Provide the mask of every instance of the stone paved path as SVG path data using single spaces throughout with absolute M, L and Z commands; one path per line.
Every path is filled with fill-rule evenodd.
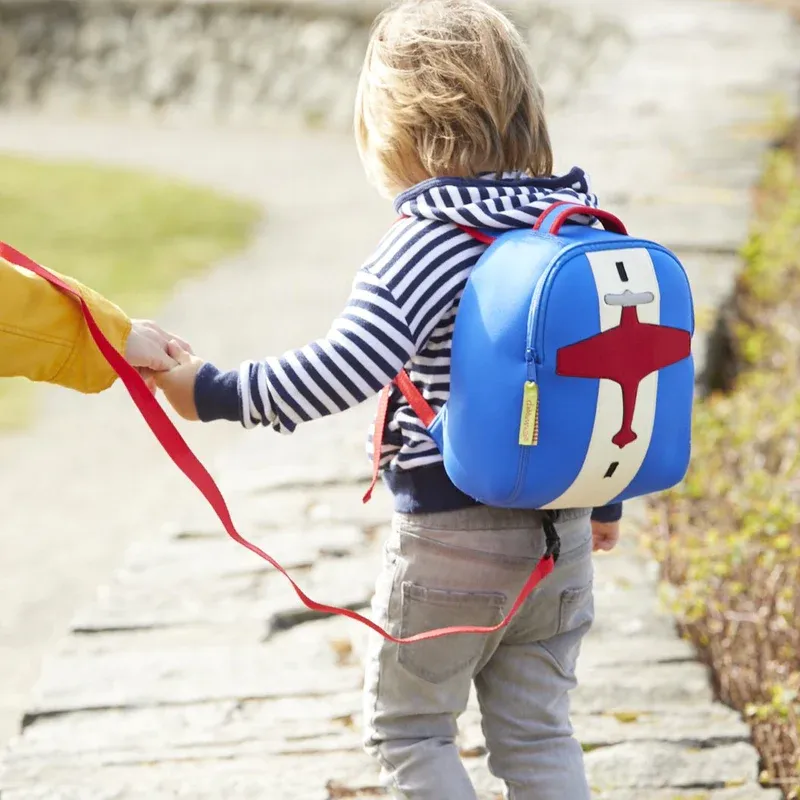
M 13 541 L 9 616 L 22 644 L 26 633 L 25 583 L 58 529 L 69 546 L 54 555 L 66 576 L 76 559 L 108 566 L 134 528 L 141 534 L 107 585 L 73 618 L 69 634 L 47 662 L 26 713 L 24 732 L 6 752 L 0 788 L 3 800 L 126 800 L 130 798 L 284 798 L 298 800 L 378 796 L 374 767 L 359 750 L 359 660 L 366 634 L 349 622 L 308 617 L 280 579 L 253 556 L 229 541 L 138 426 L 122 395 L 92 407 L 93 419 L 107 427 L 100 433 L 87 425 L 86 405 L 56 392 L 36 437 L 58 441 L 47 472 L 82 476 L 73 494 L 39 504 L 30 479 L 41 472 L 41 456 L 24 437 L 4 450 L 3 507 L 15 509 L 2 525 L 4 548 Z M 798 42 L 784 17 L 743 4 L 642 1 L 604 3 L 614 49 L 572 77 L 552 123 L 561 168 L 579 162 L 592 172 L 605 206 L 622 214 L 632 231 L 657 237 L 677 249 L 691 271 L 699 308 L 713 308 L 728 290 L 749 214 L 747 193 L 759 172 L 772 96 L 796 91 L 786 63 Z M 48 119 L 0 118 L 0 147 L 145 164 L 258 197 L 269 213 L 263 232 L 248 253 L 180 291 L 167 316 L 204 354 L 229 362 L 296 343 L 320 331 L 344 298 L 353 268 L 391 215 L 360 182 L 352 146 L 337 136 L 296 131 L 156 128 L 111 122 L 59 123 L 57 138 Z M 613 555 L 597 559 L 597 623 L 587 643 L 572 707 L 595 794 L 607 800 L 774 800 L 778 794 L 757 788 L 758 761 L 739 718 L 713 702 L 707 676 L 657 605 L 654 570 L 633 552 L 638 509 L 631 507 L 625 542 Z M 389 514 L 384 492 L 365 508 L 359 500 L 368 473 L 361 445 L 371 406 L 302 429 L 290 439 L 223 426 L 187 429 L 188 438 L 221 479 L 240 529 L 286 563 L 314 597 L 362 608 L 368 602 L 377 554 Z M 474 706 L 462 721 L 462 749 L 483 798 L 497 798 L 500 790 L 487 772 Z M 51 570 L 43 576 L 63 583 L 65 616 L 86 589 Z M 92 481 L 102 479 L 106 488 L 97 508 L 84 512 Z M 587 5 L 573 2 L 561 4 L 588 26 Z M 556 69 L 547 78 L 553 93 L 566 78 Z M 143 494 L 133 504 L 127 491 L 133 482 Z

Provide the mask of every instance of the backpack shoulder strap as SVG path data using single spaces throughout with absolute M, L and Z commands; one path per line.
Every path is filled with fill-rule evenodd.
M 410 378 L 405 370 L 401 370 L 391 383 L 385 387 L 380 393 L 373 434 L 372 473 L 371 482 L 363 497 L 363 503 L 369 502 L 379 477 L 384 435 L 388 417 L 388 412 L 392 384 L 398 388 L 422 423 L 428 427 L 435 417 L 436 413 Z
M 435 417 L 436 413 L 410 378 L 405 370 L 401 370 L 391 383 L 380 392 L 378 408 L 376 413 L 372 445 L 372 471 L 371 482 L 362 499 L 364 503 L 369 502 L 379 478 L 384 435 L 387 422 L 392 384 L 398 388 L 422 423 L 428 427 Z M 484 244 L 489 245 L 494 242 L 495 238 L 477 229 L 458 224 L 458 229 Z M 402 215 L 395 220 L 395 224 L 408 217 Z

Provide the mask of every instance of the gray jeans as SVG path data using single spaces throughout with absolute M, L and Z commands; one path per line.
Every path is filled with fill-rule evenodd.
M 456 747 L 457 719 L 466 707 L 473 680 L 479 701 L 491 772 L 505 783 L 511 800 L 589 800 L 581 745 L 572 737 L 568 693 L 576 685 L 575 668 L 581 642 L 593 621 L 591 531 L 588 511 L 563 512 L 556 525 L 562 541 L 561 556 L 552 575 L 540 584 L 507 628 L 491 635 L 461 634 L 409 645 L 395 645 L 375 636 L 370 639 L 364 690 L 366 748 L 381 762 L 384 785 L 397 797 L 413 800 L 475 800 L 476 796 Z M 540 513 L 479 507 L 462 511 L 420 515 L 396 515 L 373 602 L 373 617 L 395 635 L 407 636 L 432 628 L 468 624 L 486 626 L 498 623 L 545 549 Z

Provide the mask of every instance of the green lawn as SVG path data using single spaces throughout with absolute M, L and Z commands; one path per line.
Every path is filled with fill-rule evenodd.
M 0 238 L 45 265 L 84 282 L 113 300 L 132 316 L 157 316 L 160 302 L 179 279 L 198 272 L 215 261 L 244 246 L 258 217 L 258 207 L 237 199 L 225 197 L 207 189 L 148 174 L 81 163 L 51 163 L 0 154 Z M 24 380 L 0 380 L 0 427 L 16 427 L 30 419 L 35 399 L 35 386 Z

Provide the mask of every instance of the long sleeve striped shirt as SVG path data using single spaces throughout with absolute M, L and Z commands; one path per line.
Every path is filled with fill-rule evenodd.
M 356 275 L 347 304 L 325 337 L 276 357 L 245 362 L 234 372 L 222 373 L 208 364 L 198 374 L 195 395 L 201 420 L 227 419 L 241 422 L 245 427 L 270 426 L 280 433 L 292 433 L 299 424 L 348 409 L 376 394 L 405 368 L 432 408 L 438 412 L 449 396 L 451 342 L 459 301 L 471 270 L 486 247 L 456 227 L 460 225 L 501 231 L 532 226 L 548 205 L 563 200 L 596 207 L 597 203 L 583 171 L 576 167 L 562 176 L 533 179 L 515 172 L 467 179 L 433 178 L 401 194 L 394 203 L 400 217 Z M 472 503 L 451 486 L 443 487 L 442 457 L 430 435 L 399 392 L 393 390 L 381 457 L 383 471 L 399 479 L 394 487 L 397 510 L 443 510 Z M 611 507 L 595 514 L 595 519 L 617 519 L 620 509 Z M 420 482 L 438 485 L 420 490 Z M 368 452 L 373 452 L 369 435 Z

